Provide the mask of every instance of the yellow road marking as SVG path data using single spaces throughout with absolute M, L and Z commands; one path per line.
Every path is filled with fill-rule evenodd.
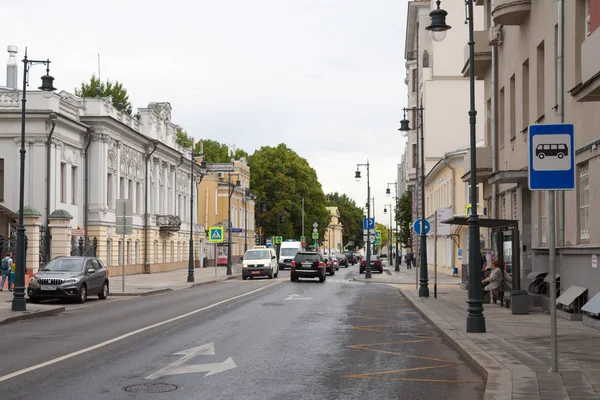
M 455 365 L 453 364 L 442 364 L 442 365 L 408 368 L 396 370 L 367 373 L 348 375 L 344 376 L 347 378 L 362 378 L 374 376 L 379 375 L 384 375 L 388 374 L 405 372 L 414 371 L 418 371 L 432 369 L 443 368 Z
M 350 348 L 354 348 L 367 351 L 379 352 L 380 353 L 395 355 L 401 357 L 413 358 L 446 363 L 450 363 L 457 364 L 457 363 L 453 361 L 440 359 L 436 358 L 421 356 L 412 355 L 408 354 L 394 352 L 376 349 L 372 349 L 367 347 L 363 347 L 349 346 Z
M 386 380 L 401 381 L 411 381 L 418 382 L 439 383 L 482 383 L 484 380 L 449 380 L 437 379 L 415 378 L 406 378 L 384 377 L 374 377 L 369 376 L 363 378 L 366 379 Z M 347 378 L 357 378 L 351 376 Z

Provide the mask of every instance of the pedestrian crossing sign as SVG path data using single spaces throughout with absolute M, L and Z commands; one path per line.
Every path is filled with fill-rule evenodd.
M 319 238 L 319 234 L 317 233 L 313 233 L 312 235 L 312 239 L 317 240 Z
M 224 230 L 223 227 L 210 227 L 209 230 L 209 241 L 215 243 L 220 243 L 224 241 L 224 233 L 223 235 Z

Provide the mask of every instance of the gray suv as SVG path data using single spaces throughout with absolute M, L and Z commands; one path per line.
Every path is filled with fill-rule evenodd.
M 58 257 L 49 262 L 30 279 L 27 292 L 31 302 L 36 303 L 43 299 L 73 299 L 80 303 L 84 303 L 89 295 L 97 294 L 99 299 L 107 299 L 109 292 L 108 272 L 100 260 L 94 257 L 69 257 Z

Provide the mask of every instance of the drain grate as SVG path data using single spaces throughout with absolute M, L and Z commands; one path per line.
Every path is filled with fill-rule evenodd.
M 126 391 L 134 393 L 162 393 L 171 392 L 179 388 L 175 385 L 163 383 L 146 383 L 144 384 L 139 384 L 127 386 L 125 389 Z
M 397 335 L 412 336 L 430 336 L 434 334 L 431 332 L 393 332 Z

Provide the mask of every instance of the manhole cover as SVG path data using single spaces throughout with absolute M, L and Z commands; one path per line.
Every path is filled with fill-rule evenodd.
M 284 306 L 284 304 L 280 303 L 270 302 L 266 302 L 268 303 L 263 303 L 263 306 Z
M 173 391 L 179 388 L 175 385 L 163 383 L 146 383 L 144 384 L 139 384 L 127 386 L 125 389 L 126 391 L 134 393 L 164 393 Z

